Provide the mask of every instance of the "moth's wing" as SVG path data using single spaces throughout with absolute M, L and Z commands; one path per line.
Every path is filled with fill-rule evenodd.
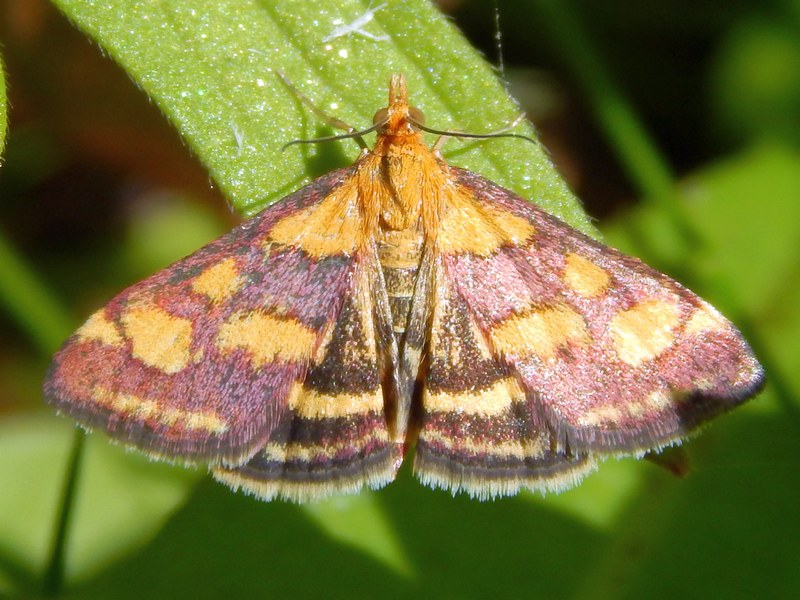
M 415 469 L 424 482 L 482 497 L 511 493 L 522 487 L 545 489 L 569 486 L 591 466 L 597 455 L 640 453 L 674 443 L 703 422 L 753 396 L 763 385 L 763 371 L 739 332 L 710 305 L 673 280 L 640 262 L 594 241 L 508 191 L 472 173 L 453 168 L 457 186 L 442 210 L 437 242 L 427 356 Z
M 489 220 L 504 228 L 502 245 L 483 257 L 476 253 L 452 252 L 443 257 L 447 279 L 452 282 L 494 350 L 513 370 L 524 389 L 532 396 L 541 420 L 548 424 L 560 450 L 639 453 L 674 443 L 708 419 L 745 401 L 763 387 L 764 371 L 738 330 L 709 304 L 678 283 L 637 260 L 593 240 L 518 197 L 474 174 L 458 171 L 459 190 L 483 202 Z
M 45 383 L 45 395 L 58 409 L 87 427 L 105 430 L 110 436 L 155 457 L 186 462 L 207 462 L 212 465 L 233 466 L 244 464 L 273 439 L 283 439 L 302 398 L 311 373 L 320 373 L 320 362 L 332 346 L 331 335 L 351 318 L 355 275 L 362 269 L 355 249 L 360 240 L 353 233 L 361 230 L 346 186 L 351 170 L 341 170 L 320 178 L 199 251 L 121 293 L 83 325 L 55 356 Z
M 570 487 L 595 466 L 594 458 L 587 452 L 558 449 L 552 432 L 537 410 L 537 396 L 534 390 L 528 389 L 504 358 L 493 350 L 475 315 L 459 292 L 458 283 L 449 271 L 447 255 L 430 259 L 429 274 L 425 279 L 428 289 L 414 298 L 414 305 L 426 304 L 429 308 L 425 318 L 412 318 L 407 335 L 413 340 L 425 339 L 422 368 L 422 385 L 415 414 L 418 427 L 414 471 L 423 483 L 457 492 L 464 491 L 480 499 L 513 494 L 521 488 L 533 488 L 557 490 Z M 486 289 L 485 294 L 497 294 L 501 291 Z
M 396 411 L 391 404 L 397 400 L 395 367 L 397 354 L 393 335 L 387 294 L 374 247 L 369 247 L 358 253 L 349 289 L 335 325 L 326 336 L 307 374 L 292 401 L 292 409 L 284 415 L 265 446 L 247 463 L 239 467 L 214 469 L 214 477 L 236 489 L 240 488 L 263 499 L 270 499 L 276 496 L 298 501 L 305 501 L 339 493 L 354 493 L 364 486 L 378 488 L 393 480 L 402 460 L 403 441 L 392 418 Z

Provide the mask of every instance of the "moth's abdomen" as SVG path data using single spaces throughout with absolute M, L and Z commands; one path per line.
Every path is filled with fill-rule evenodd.
M 394 334 L 399 343 L 407 328 L 417 276 L 421 260 L 423 245 L 422 231 L 417 226 L 402 230 L 383 230 L 378 241 L 378 254 L 388 294 Z

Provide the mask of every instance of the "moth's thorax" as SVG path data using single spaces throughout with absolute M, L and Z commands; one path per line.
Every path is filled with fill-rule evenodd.
M 360 171 L 360 188 L 367 213 L 379 228 L 387 230 L 402 230 L 415 226 L 418 221 L 423 220 L 426 232 L 435 230 L 437 208 L 440 204 L 440 196 L 448 178 L 446 168 L 437 157 L 424 143 L 419 133 L 408 136 L 380 136 L 375 148 L 364 158 Z
M 380 126 L 374 148 L 363 157 L 360 170 L 362 195 L 369 204 L 366 208 L 367 221 L 385 231 L 400 231 L 421 226 L 423 231 L 432 234 L 437 228 L 436 216 L 441 202 L 440 195 L 448 182 L 447 167 L 434 151 L 426 145 L 419 128 L 424 119 L 424 113 L 409 105 L 405 79 L 402 75 L 394 75 L 390 82 L 388 106 L 375 113 L 374 122 Z M 369 192 L 368 197 L 362 192 Z

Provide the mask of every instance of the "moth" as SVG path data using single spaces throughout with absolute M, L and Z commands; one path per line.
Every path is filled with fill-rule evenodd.
M 574 485 L 605 456 L 638 455 L 676 443 L 704 422 L 752 397 L 763 386 L 764 372 L 738 330 L 705 301 L 665 275 L 586 236 L 513 193 L 472 172 L 449 165 L 422 140 L 423 114 L 409 105 L 404 77 L 391 77 L 388 106 L 375 114 L 376 143 L 351 166 L 322 176 L 186 258 L 123 291 L 88 319 L 55 355 L 44 385 L 45 396 L 60 412 L 156 459 L 209 466 L 217 480 L 261 498 L 303 501 L 383 486 L 394 479 L 405 455 L 414 447 L 413 470 L 422 483 L 483 499 L 513 494 L 523 488 L 558 491 Z

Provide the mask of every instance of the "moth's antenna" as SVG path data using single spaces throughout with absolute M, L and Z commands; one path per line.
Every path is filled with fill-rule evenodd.
M 386 122 L 380 122 L 366 129 L 358 131 L 354 130 L 348 133 L 332 136 L 302 140 L 293 140 L 285 144 L 282 148 L 283 151 L 289 146 L 301 144 L 313 144 L 345 139 L 354 139 L 362 149 L 368 149 L 368 146 L 361 136 L 372 132 L 383 126 Z
M 441 136 L 434 145 L 433 149 L 438 150 L 449 137 L 461 138 L 480 139 L 503 138 L 516 138 L 526 140 L 538 146 L 537 140 L 524 135 L 511 133 L 506 133 L 518 125 L 525 117 L 524 113 L 518 116 L 512 123 L 507 126 L 495 131 L 482 134 L 471 133 L 467 133 L 459 131 L 451 131 L 439 130 L 428 127 L 414 119 L 410 119 L 413 125 L 417 128 L 423 131 Z
M 378 123 L 367 129 L 359 131 L 345 122 L 326 113 L 315 104 L 297 88 L 291 82 L 285 74 L 280 70 L 274 71 L 284 84 L 310 111 L 321 119 L 332 128 L 346 131 L 347 133 L 328 137 L 306 140 L 294 140 L 286 144 L 281 148 L 283 150 L 292 145 L 301 144 L 311 144 L 331 141 L 343 139 L 354 139 L 363 150 L 368 147 L 362 136 L 375 130 L 382 126 L 384 123 Z
M 380 120 L 367 129 L 358 130 L 339 119 L 328 115 L 291 83 L 287 76 L 280 70 L 275 70 L 276 74 L 293 94 L 316 115 L 332 128 L 346 130 L 344 134 L 305 140 L 293 140 L 283 145 L 282 150 L 293 145 L 304 144 L 314 144 L 346 139 L 354 139 L 362 149 L 367 149 L 368 147 L 362 136 L 377 130 L 386 124 L 387 118 Z M 479 139 L 502 138 L 519 138 L 537 144 L 535 140 L 527 136 L 507 132 L 514 128 L 524 119 L 525 115 L 521 114 L 508 126 L 496 131 L 483 134 L 468 133 L 457 131 L 445 131 L 431 128 L 412 118 L 409 119 L 414 126 L 423 131 L 441 136 L 434 148 L 440 147 L 449 137 Z
M 498 138 L 516 138 L 526 140 L 532 143 L 537 144 L 536 140 L 527 136 L 521 134 L 505 133 L 509 130 L 516 126 L 524 117 L 524 115 L 520 115 L 513 124 L 496 131 L 483 134 L 469 133 L 458 131 L 447 131 L 430 128 L 421 124 L 416 121 L 412 121 L 415 127 L 429 133 L 436 134 L 443 136 L 461 138 L 483 139 Z

